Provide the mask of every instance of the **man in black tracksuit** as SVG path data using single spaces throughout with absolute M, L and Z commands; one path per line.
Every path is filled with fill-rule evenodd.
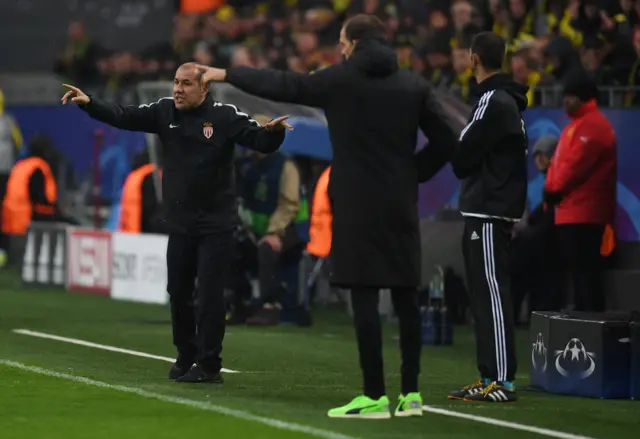
M 478 366 L 481 378 L 478 382 L 450 394 L 449 398 L 470 401 L 505 402 L 516 400 L 513 382 L 515 378 L 516 366 L 515 342 L 514 338 L 515 326 L 510 287 L 509 250 L 512 226 L 524 215 L 527 192 L 527 136 L 521 112 L 527 108 L 526 87 L 515 83 L 510 76 L 500 73 L 505 51 L 505 42 L 498 36 L 490 32 L 477 34 L 472 43 L 470 54 L 478 84 L 475 94 L 480 97 L 468 124 L 462 131 L 459 145 L 452 158 L 452 166 L 455 174 L 462 180 L 459 207 L 465 221 L 463 245 L 467 281 L 475 322 Z
M 213 101 L 194 63 L 186 63 L 176 71 L 172 98 L 164 98 L 155 103 L 137 106 L 123 106 L 107 103 L 86 95 L 80 89 L 64 85 L 71 90 L 62 98 L 63 104 L 70 100 L 76 103 L 93 118 L 122 129 L 159 134 L 163 147 L 162 153 L 164 164 L 162 186 L 164 197 L 163 227 L 169 231 L 167 254 L 168 292 L 170 297 L 174 343 L 178 351 L 178 357 L 168 376 L 180 382 L 223 382 L 220 373 L 222 361 L 220 357 L 225 330 L 225 308 L 223 288 L 232 258 L 233 234 L 237 214 L 233 160 L 234 147 L 236 143 L 264 153 L 277 151 L 284 139 L 284 128 L 292 129 L 282 117 L 262 126 L 234 106 Z M 194 310 L 193 292 L 196 276 L 198 280 L 197 291 L 197 310 Z

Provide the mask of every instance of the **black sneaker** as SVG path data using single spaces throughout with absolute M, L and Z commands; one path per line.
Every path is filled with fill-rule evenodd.
M 448 399 L 459 400 L 464 400 L 465 397 L 479 393 L 483 391 L 485 386 L 483 380 L 478 379 L 475 383 L 466 386 L 459 390 L 451 392 L 448 396 Z
M 219 384 L 223 383 L 223 378 L 219 372 L 215 373 L 209 373 L 204 371 L 200 365 L 194 365 L 186 374 L 176 379 L 175 381 L 181 383 L 210 383 Z
M 193 362 L 189 363 L 188 362 L 176 361 L 172 366 L 169 372 L 168 376 L 170 380 L 175 380 L 187 374 L 194 363 Z
M 500 403 L 517 401 L 517 396 L 515 391 L 507 388 L 500 382 L 493 382 L 486 387 L 480 392 L 468 396 L 464 398 L 464 402 L 495 402 Z

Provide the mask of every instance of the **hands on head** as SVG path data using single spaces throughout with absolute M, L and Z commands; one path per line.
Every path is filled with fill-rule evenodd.
M 201 81 L 205 83 L 216 82 L 224 82 L 226 79 L 226 70 L 200 64 L 195 67 L 201 75 Z
M 81 105 L 85 105 L 89 103 L 90 99 L 83 91 L 76 87 L 72 86 L 68 84 L 63 84 L 64 87 L 68 89 L 68 90 L 61 99 L 62 104 L 66 105 L 69 100 L 77 104 Z
M 216 82 L 224 82 L 226 79 L 226 70 L 218 68 L 206 66 L 206 65 L 199 64 L 195 67 L 201 75 L 201 81 L 205 83 Z M 293 127 L 285 121 L 290 117 L 288 116 L 282 116 L 267 123 L 264 127 L 267 131 L 282 131 L 287 130 L 292 131 Z

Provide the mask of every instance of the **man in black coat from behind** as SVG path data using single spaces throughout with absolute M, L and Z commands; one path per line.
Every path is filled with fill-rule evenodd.
M 325 112 L 333 148 L 331 181 L 328 190 L 334 216 L 333 225 L 332 257 L 334 264 L 331 280 L 333 285 L 350 289 L 362 371 L 364 376 L 364 395 L 344 406 L 329 411 L 329 417 L 386 419 L 391 416 L 384 382 L 381 331 L 378 310 L 379 289 L 391 288 L 394 308 L 400 322 L 400 342 L 402 353 L 402 390 L 396 412 L 397 416 L 421 415 L 421 398 L 418 392 L 418 381 L 421 344 L 420 331 L 421 322 L 416 289 L 420 279 L 420 242 L 418 208 L 418 183 L 428 180 L 444 166 L 457 141 L 456 136 L 432 95 L 430 86 L 423 78 L 399 67 L 395 50 L 387 39 L 384 25 L 373 15 L 357 15 L 346 22 L 341 32 L 340 41 L 345 61 L 309 75 L 272 70 L 259 70 L 241 67 L 226 70 L 204 67 L 203 80 L 229 83 L 249 93 L 268 99 L 322 108 Z M 429 146 L 414 155 L 419 128 L 428 136 Z

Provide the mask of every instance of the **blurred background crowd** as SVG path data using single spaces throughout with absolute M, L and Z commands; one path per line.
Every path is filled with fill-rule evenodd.
M 80 21 L 69 24 L 67 44 L 55 63 L 54 71 L 74 83 L 121 103 L 133 103 L 137 99 L 135 85 L 141 81 L 171 80 L 177 65 L 193 59 L 207 65 L 267 67 L 303 72 L 313 72 L 339 60 L 338 37 L 342 21 L 353 14 L 363 12 L 376 14 L 387 24 L 402 66 L 420 72 L 436 86 L 448 89 L 466 101 L 473 81 L 468 58 L 468 49 L 472 36 L 483 30 L 491 30 L 503 36 L 509 45 L 504 69 L 512 72 L 516 80 L 530 86 L 529 105 L 555 106 L 558 102 L 544 89 L 552 89 L 574 70 L 583 69 L 602 86 L 619 89 L 617 101 L 604 104 L 630 107 L 640 103 L 640 95 L 633 91 L 640 78 L 640 35 L 637 31 L 640 14 L 640 3 L 629 0 L 291 0 L 265 2 L 254 0 L 176 0 L 173 31 L 166 41 L 136 52 L 113 51 L 91 36 L 91 32 Z M 602 101 L 613 100 L 612 93 L 603 93 Z

